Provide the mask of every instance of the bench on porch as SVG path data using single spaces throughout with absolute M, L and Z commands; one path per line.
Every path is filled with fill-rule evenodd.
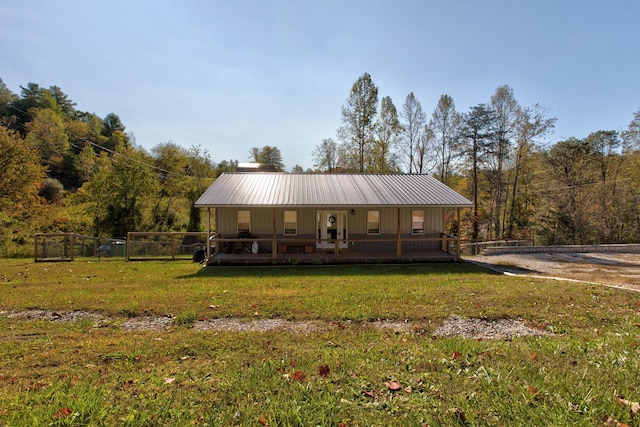
M 306 253 L 308 254 L 313 253 L 313 244 L 289 243 L 280 243 L 278 247 L 278 254 L 299 253 Z

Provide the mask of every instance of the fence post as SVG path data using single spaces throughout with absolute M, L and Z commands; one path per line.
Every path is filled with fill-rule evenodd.
M 73 262 L 74 260 L 74 255 L 75 237 L 75 233 L 70 233 L 69 243 L 70 245 L 70 261 Z

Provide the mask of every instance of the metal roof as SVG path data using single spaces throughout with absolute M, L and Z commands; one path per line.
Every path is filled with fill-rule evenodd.
M 429 175 L 381 174 L 297 174 L 275 173 L 224 173 L 209 187 L 195 203 L 195 207 L 225 207 L 244 206 L 248 207 L 271 206 L 346 206 L 422 206 L 469 207 L 473 204 L 467 199 Z

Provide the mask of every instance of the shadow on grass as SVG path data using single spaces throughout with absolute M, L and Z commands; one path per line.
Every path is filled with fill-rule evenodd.
M 459 263 L 436 263 L 414 264 L 378 264 L 356 265 L 302 265 L 292 266 L 288 265 L 252 266 L 214 266 L 204 267 L 194 274 L 178 276 L 177 279 L 185 279 L 209 277 L 231 278 L 236 277 L 321 277 L 358 276 L 362 277 L 392 275 L 414 275 L 418 274 L 427 275 L 458 274 L 499 274 L 495 272 L 470 263 L 461 262 Z

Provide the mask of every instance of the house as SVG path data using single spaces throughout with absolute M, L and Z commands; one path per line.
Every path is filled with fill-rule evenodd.
M 459 237 L 446 236 L 445 231 L 445 212 L 456 210 L 459 224 L 460 208 L 471 208 L 471 202 L 429 175 L 381 174 L 297 174 L 275 173 L 223 173 L 195 203 L 195 207 L 206 208 L 210 235 L 207 257 L 212 264 L 239 263 L 245 264 L 291 262 L 329 263 L 336 262 L 405 262 L 435 260 L 458 259 Z

